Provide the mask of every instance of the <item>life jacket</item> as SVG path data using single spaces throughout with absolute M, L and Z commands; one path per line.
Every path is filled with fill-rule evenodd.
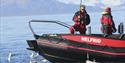
M 106 14 L 102 16 L 101 21 L 102 27 L 102 31 L 106 33 L 112 34 L 112 32 L 116 32 L 116 30 L 114 22 L 112 16 L 110 14 Z
M 108 15 L 103 15 L 101 19 L 101 24 L 105 25 L 109 25 L 107 26 L 112 27 L 112 20 L 111 16 L 107 14 Z

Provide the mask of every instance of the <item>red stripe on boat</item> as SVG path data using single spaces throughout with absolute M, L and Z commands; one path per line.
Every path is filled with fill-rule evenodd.
M 124 48 L 125 46 L 125 40 L 120 40 L 112 39 L 104 38 L 100 38 L 89 36 L 81 36 L 67 35 L 63 35 L 62 38 L 63 38 L 74 41 L 82 43 L 85 43 L 94 45 L 103 46 L 116 47 L 120 47 Z

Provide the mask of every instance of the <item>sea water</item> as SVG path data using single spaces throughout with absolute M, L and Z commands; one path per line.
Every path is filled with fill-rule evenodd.
M 50 20 L 61 21 L 71 25 L 75 24 L 74 23 L 72 20 L 73 14 L 58 14 L 54 15 L 41 15 L 25 16 L 18 16 L 4 17 L 0 17 L 0 63 L 29 63 L 32 61 L 30 60 L 37 61 L 37 63 L 51 63 L 45 59 L 41 56 L 38 55 L 37 57 L 33 58 L 31 58 L 33 54 L 36 55 L 38 54 L 32 51 L 26 50 L 28 49 L 25 49 L 29 47 L 26 41 L 26 40 L 30 39 L 34 39 L 33 35 L 29 28 L 28 23 L 31 20 Z M 58 25 L 56 24 L 39 23 L 33 23 L 32 25 L 36 33 L 41 34 L 56 33 L 54 34 L 65 33 L 69 33 L 69 29 L 66 28 Z M 88 26 L 91 26 L 91 33 L 101 34 L 99 33 L 101 33 L 100 28 L 101 27 L 100 20 L 101 14 L 96 12 L 97 13 L 89 13 L 90 15 L 91 20 L 91 24 Z M 111 13 L 113 14 L 115 25 L 116 23 L 116 29 L 120 23 L 120 22 L 124 22 L 124 26 L 125 24 L 125 16 L 124 11 L 119 11 Z

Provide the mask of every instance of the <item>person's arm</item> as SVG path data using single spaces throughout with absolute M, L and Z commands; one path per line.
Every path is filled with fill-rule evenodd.
M 117 30 L 115 26 L 115 24 L 112 16 L 111 15 L 112 24 L 113 32 L 114 34 Z
M 72 20 L 75 21 L 76 19 L 77 13 L 78 13 L 77 11 L 74 15 Z
M 113 16 L 111 14 L 112 26 L 115 26 L 114 19 L 113 21 Z
M 77 11 L 75 14 L 76 15 L 74 15 L 72 20 L 76 23 L 78 23 L 78 15 L 79 15 Z
M 87 13 L 86 17 L 87 15 L 86 20 L 86 25 L 89 25 L 90 23 L 90 17 Z
M 108 23 L 108 25 L 112 26 L 113 24 L 112 18 L 111 17 L 107 17 L 108 21 L 107 19 Z
M 101 24 L 103 24 L 103 15 L 100 20 Z

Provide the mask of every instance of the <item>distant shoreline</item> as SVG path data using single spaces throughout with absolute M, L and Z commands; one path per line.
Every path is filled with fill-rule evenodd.
M 59 15 L 68 14 L 66 15 L 70 14 L 74 14 L 76 12 L 71 12 L 73 13 L 57 13 L 45 14 L 38 14 L 26 15 L 13 15 L 1 16 L 0 14 L 0 18 L 7 17 L 20 17 L 25 16 L 26 17 L 31 16 L 35 16 L 48 15 Z M 112 9 L 112 13 L 117 12 L 125 12 L 124 10 L 114 11 Z M 87 12 L 90 13 L 100 13 L 101 14 L 100 10 L 99 12 Z

